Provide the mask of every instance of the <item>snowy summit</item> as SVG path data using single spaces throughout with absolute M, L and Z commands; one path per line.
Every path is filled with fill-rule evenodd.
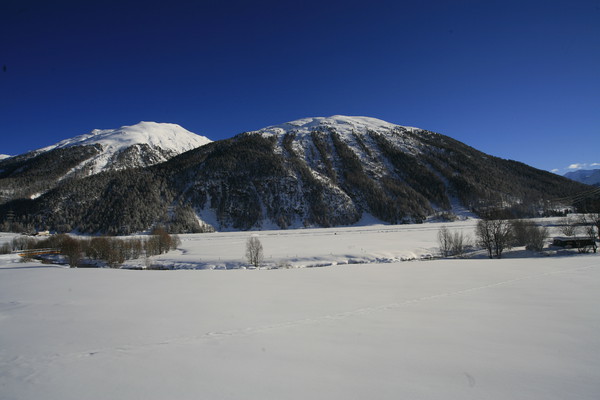
M 376 118 L 361 116 L 355 116 L 335 115 L 328 117 L 314 117 L 304 118 L 289 122 L 264 128 L 257 132 L 263 133 L 282 134 L 292 131 L 301 136 L 308 134 L 315 130 L 326 128 L 334 128 L 339 134 L 344 135 L 355 133 L 365 133 L 368 131 L 375 131 L 390 130 L 400 127 L 409 130 L 417 129 L 418 128 L 407 127 L 398 125 L 382 120 Z
M 85 163 L 86 167 L 91 167 L 92 174 L 108 169 L 118 169 L 153 165 L 167 160 L 172 157 L 211 142 L 208 138 L 191 132 L 176 124 L 143 121 L 137 124 L 129 126 L 123 126 L 117 129 L 95 129 L 88 133 L 74 137 L 36 151 L 37 153 L 79 146 L 99 146 L 100 152 Z
M 169 150 L 177 153 L 181 153 L 211 142 L 208 138 L 193 133 L 176 124 L 168 123 L 162 123 L 142 121 L 137 124 L 129 126 L 123 126 L 117 129 L 95 129 L 88 133 L 64 140 L 56 144 L 41 149 L 41 151 L 48 151 L 57 148 L 62 148 L 74 146 L 101 144 L 106 151 L 113 149 L 116 151 L 138 144 L 146 144 L 152 147 L 158 147 L 164 150 Z

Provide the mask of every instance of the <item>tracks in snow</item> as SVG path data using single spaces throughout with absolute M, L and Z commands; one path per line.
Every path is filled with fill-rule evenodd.
M 525 276 L 450 292 L 446 292 L 377 306 L 360 308 L 343 312 L 270 324 L 254 327 L 207 332 L 197 335 L 175 337 L 156 342 L 142 343 L 97 349 L 76 353 L 47 355 L 43 361 L 50 363 L 62 359 L 80 359 L 86 357 L 93 357 L 98 355 L 119 354 L 124 355 L 154 348 L 171 345 L 182 345 L 215 340 L 224 340 L 228 338 L 242 337 L 256 334 L 305 326 L 316 325 L 327 322 L 343 320 L 363 315 L 386 312 L 424 302 L 461 295 L 510 284 L 522 281 L 541 279 L 545 277 L 575 272 L 590 269 L 598 266 L 598 262 L 585 266 Z
M 564 270 L 554 271 L 522 277 L 455 291 L 442 293 L 378 306 L 366 307 L 344 312 L 312 318 L 308 318 L 285 322 L 272 324 L 259 327 L 212 332 L 197 336 L 188 337 L 181 340 L 191 342 L 193 341 L 212 338 L 242 336 L 282 329 L 291 328 L 299 326 L 313 325 L 329 321 L 341 320 L 357 316 L 370 314 L 388 311 L 427 301 L 456 296 L 522 281 L 537 279 L 550 276 L 583 270 L 590 269 L 598 265 L 596 264 Z M 167 344 L 167 341 L 159 344 Z

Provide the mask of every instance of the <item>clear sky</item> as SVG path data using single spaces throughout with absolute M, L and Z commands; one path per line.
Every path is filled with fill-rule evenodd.
M 127 1 L 0 0 L 0 153 L 15 155 L 96 129 L 109 129 L 144 121 L 171 122 L 217 141 L 239 133 L 309 116 L 362 115 L 443 133 L 485 152 L 563 174 L 572 163 L 587 166 L 600 163 L 600 0 L 530 1 L 526 0 L 356 1 L 260 1 Z

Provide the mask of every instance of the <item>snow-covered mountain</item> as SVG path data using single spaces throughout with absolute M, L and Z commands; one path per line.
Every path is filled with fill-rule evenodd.
M 564 175 L 565 177 L 585 184 L 592 185 L 600 185 L 600 169 L 584 170 L 579 170 L 568 172 Z
M 116 129 L 96 129 L 87 134 L 81 135 L 35 151 L 37 153 L 80 146 L 92 146 L 100 150 L 98 154 L 85 161 L 79 168 L 89 169 L 91 174 L 100 172 L 109 169 L 120 169 L 134 167 L 144 167 L 163 162 L 174 156 L 211 142 L 208 138 L 193 133 L 176 124 L 149 122 L 143 121 L 137 124 Z
M 0 160 L 1 160 L 11 157 L 10 155 L 0 154 Z
M 149 122 L 141 122 L 131 126 L 124 126 L 118 129 L 94 130 L 89 133 L 77 136 L 46 147 L 0 161 L 0 198 L 4 201 L 20 197 L 34 198 L 55 187 L 57 183 L 69 178 L 82 178 L 104 171 L 131 168 L 146 167 L 160 163 L 182 153 L 211 142 L 208 138 L 193 133 L 176 124 Z
M 218 230 L 237 230 L 350 225 L 377 221 L 388 223 L 420 222 L 433 215 L 447 211 L 451 212 L 458 206 L 480 213 L 499 208 L 516 216 L 522 216 L 549 204 L 548 200 L 569 196 L 589 188 L 579 183 L 514 161 L 501 159 L 481 152 L 444 135 L 416 128 L 406 127 L 367 117 L 332 116 L 302 119 L 241 134 L 194 149 L 155 166 L 116 173 L 99 174 L 84 180 L 73 180 L 31 202 L 11 206 L 11 213 L 38 228 L 124 234 L 141 231 L 161 223 L 174 232 L 202 231 L 209 225 Z M 8 207 L 0 208 L 0 221 L 8 212 Z

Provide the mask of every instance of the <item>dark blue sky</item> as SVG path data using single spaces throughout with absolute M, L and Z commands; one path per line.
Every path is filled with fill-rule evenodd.
M 18 154 L 96 129 L 115 128 L 145 120 L 174 123 L 215 140 L 230 137 L 238 133 L 309 116 L 352 115 L 371 116 L 402 125 L 415 126 L 443 133 L 485 152 L 562 173 L 568 165 L 600 163 L 600 0 L 540 1 L 426 1 L 143 1 L 47 1 L 1 0 L 0 5 L 0 154 Z

